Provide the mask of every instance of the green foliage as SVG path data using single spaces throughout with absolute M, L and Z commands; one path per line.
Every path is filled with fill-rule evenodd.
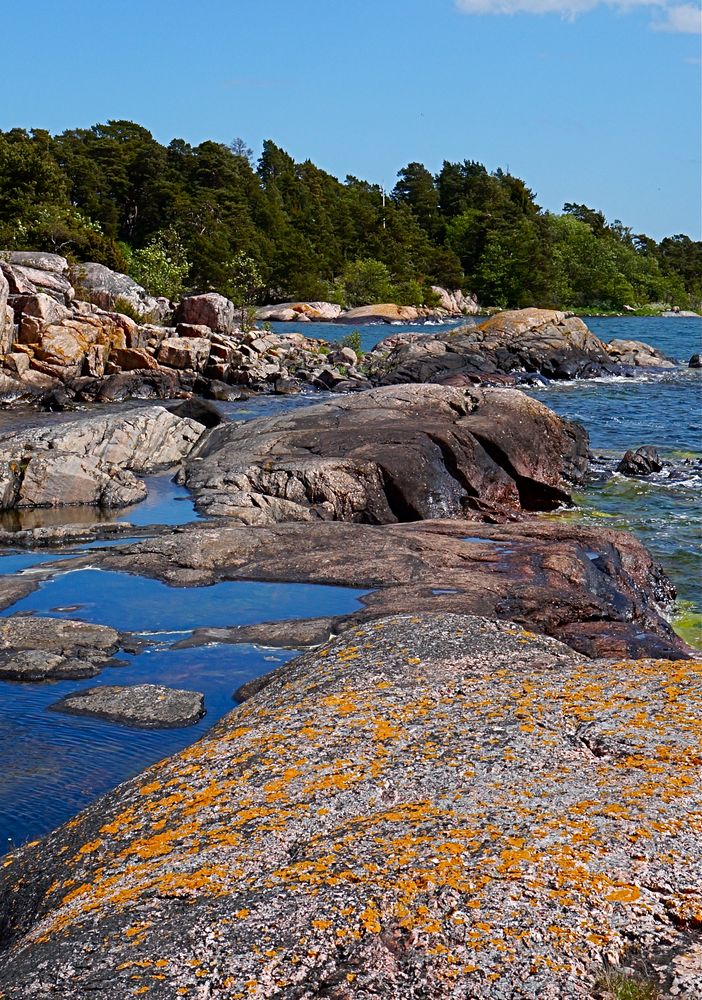
M 129 121 L 112 121 L 54 136 L 43 130 L 0 132 L 0 248 L 55 251 L 76 260 L 93 260 L 131 274 L 151 292 L 177 298 L 183 288 L 219 290 L 234 296 L 243 312 L 256 302 L 327 298 L 350 306 L 389 301 L 410 305 L 431 304 L 430 284 L 475 292 L 485 305 L 538 305 L 611 311 L 662 303 L 697 309 L 702 302 L 702 245 L 679 233 L 657 243 L 586 205 L 568 201 L 561 216 L 543 212 L 525 182 L 500 170 L 492 172 L 476 161 L 445 162 L 436 176 L 416 161 L 400 169 L 394 191 L 386 197 L 381 187 L 350 176 L 341 181 L 307 161 L 299 163 L 272 141 L 265 142 L 257 164 L 244 139 L 235 139 L 230 145 L 209 141 L 193 146 L 179 138 L 164 147 L 143 127 Z
M 230 261 L 227 268 L 228 276 L 223 289 L 235 305 L 239 307 L 241 330 L 250 330 L 255 326 L 256 318 L 255 302 L 262 285 L 261 275 L 257 263 L 248 255 L 240 250 Z
M 658 1000 L 661 996 L 660 989 L 657 982 L 652 978 L 646 977 L 640 974 L 616 970 L 607 970 L 600 978 L 597 984 L 601 1000 Z
M 118 296 L 115 301 L 111 311 L 124 315 L 140 324 L 147 323 L 154 321 L 155 317 L 138 309 L 128 300 Z
M 341 346 L 350 348 L 356 353 L 359 358 L 364 354 L 361 344 L 361 336 L 360 331 L 354 330 L 340 341 Z
M 392 302 L 394 294 L 390 271 L 384 263 L 370 258 L 362 258 L 346 265 L 339 280 L 339 287 L 342 293 L 344 303 L 351 308 L 363 305 Z
M 143 248 L 134 250 L 128 265 L 130 275 L 153 296 L 162 296 L 171 300 L 175 300 L 181 297 L 184 287 L 184 283 L 191 266 L 186 256 L 185 248 L 174 229 L 170 228 L 154 234 Z

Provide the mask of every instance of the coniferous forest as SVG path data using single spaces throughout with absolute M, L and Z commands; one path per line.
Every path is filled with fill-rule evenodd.
M 340 181 L 308 161 L 298 163 L 271 141 L 266 141 L 258 162 L 241 139 L 226 145 L 208 140 L 195 147 L 177 138 L 164 147 L 143 127 L 125 120 L 52 134 L 42 130 L 14 129 L 0 133 L 0 248 L 52 251 L 79 261 L 93 260 L 133 275 L 153 293 L 176 297 L 185 290 L 240 289 L 242 268 L 250 276 L 256 300 L 329 299 L 352 305 L 382 300 L 414 305 L 431 302 L 431 284 L 473 291 L 484 305 L 515 307 L 530 305 L 579 309 L 613 310 L 662 303 L 697 309 L 702 299 L 702 244 L 678 233 L 658 242 L 583 204 L 567 203 L 561 215 L 543 210 L 524 181 L 500 170 L 491 173 L 478 161 L 445 162 L 436 176 L 418 162 L 402 167 L 392 193 L 352 175 Z

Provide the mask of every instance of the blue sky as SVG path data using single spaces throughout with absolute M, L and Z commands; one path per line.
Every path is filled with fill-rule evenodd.
M 307 158 L 340 177 L 351 174 L 392 187 L 398 168 L 415 159 L 437 171 L 443 160 L 478 159 L 492 169 L 500 166 L 522 177 L 536 192 L 540 205 L 558 212 L 565 201 L 584 202 L 657 238 L 682 231 L 700 239 L 700 0 L 370 0 L 154 0 L 34 0 L 30 6 L 4 3 L 2 56 L 0 60 L 0 128 L 43 127 L 53 132 L 122 117 L 142 123 L 163 143 L 177 136 L 196 144 L 209 137 L 225 143 L 240 135 L 258 153 L 263 138 L 271 138 L 298 159 Z

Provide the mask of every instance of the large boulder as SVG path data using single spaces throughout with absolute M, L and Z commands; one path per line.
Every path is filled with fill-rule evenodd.
M 75 294 L 70 278 L 68 261 L 60 255 L 30 251 L 0 251 L 0 268 L 9 282 L 11 294 L 25 294 L 46 293 L 62 304 L 70 304 Z
M 85 299 L 107 311 L 115 309 L 119 312 L 119 304 L 125 304 L 144 320 L 156 321 L 165 317 L 170 310 L 164 300 L 151 296 L 130 276 L 113 271 L 104 265 L 93 262 L 77 264 L 71 271 L 76 289 L 76 296 L 80 299 Z
M 238 330 L 238 312 L 234 304 L 221 294 L 212 292 L 198 295 L 188 296 L 181 300 L 176 310 L 174 318 L 175 323 L 208 327 L 212 331 L 224 334 L 231 334 Z
M 75 1000 L 103 994 L 117 1000 L 146 995 L 156 1000 L 185 996 L 313 997 L 448 1000 L 551 1000 L 599 995 L 605 970 L 623 977 L 643 958 L 647 995 L 699 996 L 702 990 L 698 935 L 702 849 L 695 819 L 700 812 L 698 724 L 701 662 L 587 660 L 555 641 L 536 636 L 517 625 L 457 614 L 407 615 L 381 619 L 296 660 L 269 677 L 266 685 L 195 744 L 125 783 L 46 838 L 8 855 L 0 871 L 0 989 L 7 1000 L 54 995 Z
M 214 428 L 187 461 L 182 478 L 196 496 L 199 508 L 210 514 L 227 514 L 250 524 L 290 520 L 327 519 L 388 523 L 436 517 L 513 515 L 523 510 L 550 509 L 569 501 L 569 484 L 581 479 L 587 466 L 587 435 L 581 427 L 561 419 L 540 403 L 518 392 L 460 389 L 444 386 L 406 386 L 373 390 L 282 415 Z
M 134 475 L 177 463 L 190 451 L 203 432 L 203 424 L 173 415 L 161 407 L 150 407 L 117 414 L 86 416 L 0 435 L 0 509 L 85 504 L 95 504 L 108 507 L 128 505 L 145 498 L 146 488 Z

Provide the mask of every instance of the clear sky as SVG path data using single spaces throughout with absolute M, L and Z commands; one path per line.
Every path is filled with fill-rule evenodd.
M 0 128 L 41 127 L 54 132 L 117 118 L 143 123 L 163 143 L 177 136 L 195 144 L 207 138 L 225 142 L 241 135 L 258 155 L 263 138 L 271 138 L 298 159 L 308 158 L 339 177 L 351 174 L 392 188 L 398 168 L 415 159 L 436 171 L 444 160 L 475 159 L 521 176 L 536 192 L 540 205 L 559 212 L 565 201 L 583 202 L 657 238 L 684 231 L 700 239 L 700 0 L 380 0 L 58 0 L 35 0 L 29 5 L 4 1 L 2 13 L 3 42 L 0 60 Z

